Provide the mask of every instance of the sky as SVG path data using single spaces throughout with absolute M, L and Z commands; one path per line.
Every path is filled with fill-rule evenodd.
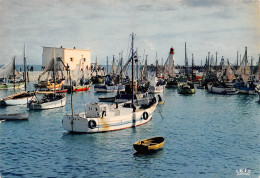
M 92 63 L 97 58 L 99 64 L 106 64 L 106 55 L 112 62 L 112 55 L 115 55 L 117 60 L 120 52 L 123 52 L 124 60 L 126 62 L 129 51 L 131 33 L 135 34 L 134 46 L 138 51 L 141 61 L 143 61 L 143 56 L 148 55 L 148 64 L 155 64 L 156 54 L 161 63 L 167 59 L 171 47 L 175 48 L 175 64 L 184 65 L 184 45 L 187 41 L 187 53 L 190 65 L 191 61 L 191 55 L 194 54 L 194 60 L 196 65 L 200 65 L 202 60 L 204 61 L 210 51 L 212 55 L 218 52 L 218 59 L 222 56 L 227 59 L 232 63 L 236 62 L 237 51 L 243 56 L 246 45 L 248 49 L 248 56 L 253 56 L 256 62 L 260 53 L 260 34 L 259 19 L 260 0 L 142 0 L 52 0 L 0 0 L 0 64 L 5 64 L 15 55 L 18 63 L 22 63 L 24 44 L 26 47 L 26 54 L 29 65 L 42 64 L 42 46 L 71 48 L 75 47 L 79 49 L 87 49 L 91 50 Z

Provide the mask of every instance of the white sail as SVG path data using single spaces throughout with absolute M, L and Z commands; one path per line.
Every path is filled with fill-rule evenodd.
M 0 70 L 0 78 L 7 78 L 14 75 L 14 72 L 16 77 L 20 77 L 23 75 L 15 69 L 15 58 L 13 58 L 10 62 L 3 66 Z
M 84 69 L 82 60 L 82 58 L 76 66 L 75 70 L 71 71 L 71 79 L 76 82 L 76 84 L 77 86 L 80 82 L 80 80 L 83 76 L 83 69 Z

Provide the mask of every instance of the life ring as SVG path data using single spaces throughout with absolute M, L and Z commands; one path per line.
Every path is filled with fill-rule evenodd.
M 89 128 L 94 129 L 97 125 L 95 121 L 94 120 L 90 120 L 88 123 Z
M 143 119 L 146 120 L 148 119 L 148 114 L 149 113 L 145 112 L 143 114 Z

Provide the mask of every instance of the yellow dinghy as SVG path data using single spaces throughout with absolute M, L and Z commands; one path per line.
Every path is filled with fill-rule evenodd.
M 156 151 L 163 148 L 165 140 L 163 137 L 155 137 L 151 138 L 145 139 L 144 140 L 137 142 L 133 144 L 134 149 L 138 152 L 147 152 Z

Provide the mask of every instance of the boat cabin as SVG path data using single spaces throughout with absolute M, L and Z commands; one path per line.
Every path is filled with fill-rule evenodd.
M 97 103 L 89 103 L 88 105 L 87 103 L 86 110 L 86 117 L 89 118 L 93 118 L 102 117 L 106 116 L 106 112 L 108 111 L 108 106 L 107 104 Z

